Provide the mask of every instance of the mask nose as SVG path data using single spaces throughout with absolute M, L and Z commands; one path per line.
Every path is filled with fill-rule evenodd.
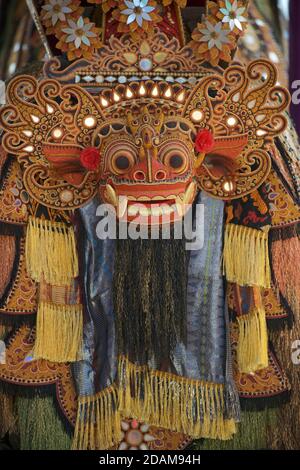
M 144 170 L 140 169 L 136 169 L 133 173 L 133 180 L 136 182 L 141 182 L 146 181 L 146 174 Z
M 160 181 L 165 180 L 167 176 L 167 172 L 164 169 L 160 169 L 156 171 L 154 177 L 155 181 Z
M 167 174 L 166 168 L 161 162 L 156 159 L 155 159 L 151 161 L 151 168 L 149 168 L 149 180 L 151 177 L 151 181 L 161 181 L 166 179 L 168 175 Z
M 135 167 L 132 172 L 132 176 L 134 181 L 138 183 L 139 182 L 146 182 L 150 183 L 157 182 L 165 180 L 168 176 L 168 174 L 165 166 L 155 158 L 151 158 L 149 154 L 148 157 L 139 162 Z

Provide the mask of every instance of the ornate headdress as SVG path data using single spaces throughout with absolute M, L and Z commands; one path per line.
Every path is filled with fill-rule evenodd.
M 283 113 L 289 102 L 288 92 L 277 84 L 277 71 L 272 63 L 259 59 L 246 67 L 235 63 L 222 72 L 221 67 L 231 60 L 231 54 L 244 27 L 245 2 L 209 2 L 207 14 L 192 34 L 192 40 L 184 45 L 180 9 L 187 2 L 164 2 L 160 5 L 153 1 L 138 0 L 131 2 L 100 2 L 105 12 L 104 17 L 103 45 L 97 43 L 98 50 L 93 50 L 89 60 L 79 59 L 64 69 L 57 58 L 47 63 L 41 81 L 29 76 L 17 76 L 8 86 L 8 105 L 1 110 L 0 121 L 4 129 L 3 146 L 7 151 L 16 155 L 24 168 L 24 180 L 27 191 L 38 203 L 54 209 L 72 210 L 86 203 L 99 189 L 103 200 L 116 206 L 121 217 L 126 213 L 126 202 L 118 208 L 120 195 L 128 198 L 128 219 L 137 214 L 139 200 L 149 208 L 140 215 L 145 217 L 150 214 L 159 217 L 165 211 L 178 219 L 184 212 L 184 205 L 193 202 L 198 187 L 217 198 L 228 199 L 239 198 L 257 189 L 265 180 L 271 169 L 270 152 L 273 138 L 285 129 L 286 121 Z M 84 55 L 85 45 L 91 49 L 96 35 L 88 19 L 82 17 L 79 2 L 49 1 L 42 6 L 41 18 L 49 33 L 62 32 L 61 41 L 70 48 L 73 39 Z

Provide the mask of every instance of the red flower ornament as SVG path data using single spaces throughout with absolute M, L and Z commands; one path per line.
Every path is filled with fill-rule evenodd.
M 81 151 L 80 156 L 80 162 L 83 167 L 89 171 L 96 171 L 98 168 L 100 160 L 100 153 L 98 149 L 94 147 L 89 147 Z
M 208 130 L 207 129 L 199 131 L 196 137 L 195 146 L 196 151 L 200 153 L 205 153 L 205 154 L 212 150 L 213 147 L 215 142 L 214 139 L 213 134 Z

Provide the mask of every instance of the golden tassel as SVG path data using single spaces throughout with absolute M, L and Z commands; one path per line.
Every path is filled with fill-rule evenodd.
M 121 436 L 121 419 L 130 417 L 146 422 L 152 425 L 187 434 L 193 438 L 206 438 L 226 440 L 231 439 L 236 431 L 236 424 L 233 418 L 226 418 L 225 391 L 225 385 L 190 379 L 165 372 L 152 370 L 147 366 L 138 366 L 130 362 L 124 357 L 120 357 L 118 367 L 119 378 L 118 385 L 110 387 L 93 396 L 79 397 L 79 406 L 73 444 L 73 449 L 83 450 L 108 449 L 120 442 Z
M 73 441 L 73 449 L 80 450 L 103 450 L 108 449 L 120 442 L 121 438 L 121 420 L 118 408 L 118 398 L 116 388 L 112 386 L 103 390 L 94 396 L 81 397 L 79 398 L 77 419 L 75 429 Z
M 78 263 L 74 231 L 72 227 L 68 227 L 63 223 L 52 222 L 48 220 L 29 217 L 26 239 L 26 264 L 27 270 L 32 279 L 38 282 L 45 281 L 50 284 L 66 285 L 70 285 L 73 279 L 78 276 Z
M 258 230 L 242 226 L 231 224 L 226 224 L 225 233 L 223 257 L 223 273 L 226 277 L 227 281 L 235 283 L 241 286 L 257 286 L 265 288 L 270 288 L 271 284 L 271 277 L 268 247 L 268 231 L 262 230 Z
M 129 362 L 124 356 L 119 362 L 119 400 L 120 412 L 122 416 L 129 416 L 149 423 L 156 426 L 166 428 L 175 432 L 180 432 L 195 438 L 207 438 L 227 440 L 231 438 L 235 432 L 235 420 L 224 418 L 225 412 L 224 394 L 225 390 L 224 384 L 208 383 L 203 381 L 190 379 L 165 372 L 152 370 L 147 366 L 138 366 Z
M 264 368 L 268 367 L 268 339 L 266 317 L 265 312 L 263 308 L 256 308 L 248 314 L 242 315 L 237 317 L 239 328 L 239 336 L 237 350 L 237 359 L 239 371 L 242 373 L 251 373 Z
M 83 320 L 82 305 L 63 305 L 44 302 L 40 302 L 38 309 L 36 327 L 36 337 L 34 349 L 34 356 L 36 359 L 40 358 L 55 362 L 74 362 L 82 359 Z

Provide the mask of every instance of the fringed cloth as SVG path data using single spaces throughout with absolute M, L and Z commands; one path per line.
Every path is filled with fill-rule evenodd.
M 82 333 L 83 326 L 82 309 L 82 305 L 64 305 L 42 302 L 39 304 L 36 325 L 37 334 L 34 349 L 34 357 L 46 359 L 55 362 L 74 362 L 82 357 L 81 353 Z
M 79 406 L 73 448 L 78 449 L 106 449 L 120 441 L 120 418 L 131 416 L 171 430 L 188 434 L 195 438 L 207 437 L 225 439 L 231 438 L 235 430 L 235 422 L 239 417 L 239 402 L 232 379 L 227 313 L 224 301 L 223 282 L 221 268 L 223 217 L 224 203 L 201 194 L 196 202 L 204 204 L 205 223 L 196 215 L 194 219 L 194 227 L 198 234 L 204 229 L 204 247 L 190 252 L 187 285 L 187 327 L 186 340 L 175 345 L 169 357 L 162 357 L 160 362 L 152 360 L 142 364 L 139 357 L 119 355 L 116 332 L 112 287 L 115 245 L 113 240 L 100 240 L 96 238 L 96 208 L 99 203 L 97 199 L 78 211 L 77 233 L 80 256 L 79 265 L 82 269 L 80 274 L 85 298 L 84 360 L 74 365 L 79 395 Z M 138 335 L 139 331 L 128 331 L 128 335 Z
M 237 291 L 242 286 L 251 286 L 252 290 L 255 294 L 255 300 L 253 305 L 248 304 L 245 312 L 238 311 L 237 320 L 239 327 L 239 338 L 237 350 L 237 359 L 239 371 L 243 373 L 250 373 L 268 367 L 268 340 L 266 316 L 261 297 L 260 288 L 271 288 L 271 271 L 269 257 L 269 226 L 262 227 L 258 229 L 235 224 L 228 223 L 225 227 L 225 231 L 223 257 L 223 272 L 227 281 L 235 283 Z
M 156 426 L 163 427 L 176 432 L 182 432 L 193 438 L 205 438 L 226 440 L 231 438 L 236 431 L 235 420 L 227 416 L 226 399 L 226 390 L 224 384 L 209 383 L 204 381 L 194 380 L 168 373 L 151 369 L 147 366 L 138 366 L 129 362 L 127 358 L 119 358 L 118 385 L 107 388 L 95 395 L 80 398 L 78 417 L 74 436 L 73 449 L 90 449 L 109 448 L 121 440 L 120 419 L 129 416 Z
M 39 284 L 39 297 L 36 327 L 36 340 L 33 353 L 36 359 L 44 359 L 54 362 L 74 362 L 82 358 L 82 337 L 83 323 L 82 306 L 79 298 L 72 294 L 76 289 L 76 279 L 78 275 L 78 263 L 77 252 L 73 227 L 67 224 L 30 216 L 27 227 L 25 255 L 26 261 L 26 268 L 31 278 Z
M 224 251 L 223 258 L 223 271 L 227 281 L 235 283 L 241 286 L 257 286 L 265 288 L 271 288 L 271 275 L 269 258 L 268 239 L 269 226 L 261 230 L 248 227 L 242 225 L 228 224 L 225 227 Z
M 26 238 L 26 257 L 27 271 L 33 280 L 37 282 L 45 281 L 53 285 L 70 285 L 74 278 L 78 277 L 78 263 L 73 228 L 59 222 L 53 222 L 42 218 L 29 217 Z
M 260 288 L 254 287 L 242 287 L 235 285 L 233 287 L 233 302 L 237 323 L 239 327 L 239 337 L 237 347 L 237 364 L 240 373 L 252 373 L 268 367 L 268 337 L 266 315 Z
M 239 371 L 243 373 L 251 373 L 266 368 L 268 365 L 268 335 L 267 330 L 266 317 L 264 309 L 259 308 L 251 311 L 246 315 L 238 316 L 237 319 L 239 327 L 239 337 L 237 351 L 237 360 Z
M 238 431 L 233 438 L 233 439 L 225 441 L 215 440 L 203 440 L 193 443 L 193 449 L 214 451 L 217 450 L 255 450 L 270 449 L 270 435 L 278 425 L 277 420 L 276 410 L 267 408 L 261 411 L 244 411 L 241 415 L 241 421 L 238 427 Z

